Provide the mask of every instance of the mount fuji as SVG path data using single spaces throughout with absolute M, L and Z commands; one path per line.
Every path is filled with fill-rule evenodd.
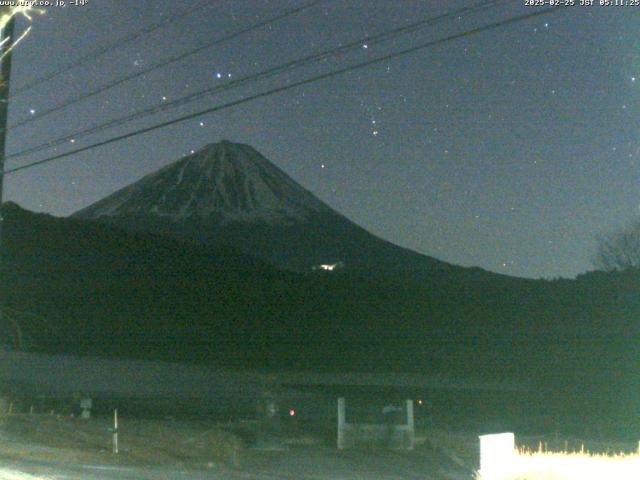
M 75 213 L 74 218 L 104 222 L 131 231 L 141 231 L 172 236 L 182 240 L 213 245 L 227 244 L 279 267 L 300 272 L 308 272 L 315 269 L 331 270 L 344 268 L 354 272 L 412 275 L 425 276 L 438 272 L 469 271 L 395 245 L 371 234 L 331 208 L 305 189 L 249 145 L 221 141 L 210 145 L 167 166 Z

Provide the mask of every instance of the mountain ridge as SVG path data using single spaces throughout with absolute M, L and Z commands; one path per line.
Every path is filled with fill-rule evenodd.
M 193 242 L 216 245 L 226 243 L 281 268 L 302 272 L 309 271 L 322 264 L 340 264 L 353 271 L 374 274 L 410 275 L 424 278 L 435 274 L 472 272 L 489 276 L 498 275 L 478 268 L 470 269 L 456 266 L 393 244 L 370 233 L 320 200 L 254 149 L 248 145 L 224 141 L 208 145 L 202 149 L 156 171 L 73 214 L 73 218 L 109 223 L 131 231 L 150 231 Z

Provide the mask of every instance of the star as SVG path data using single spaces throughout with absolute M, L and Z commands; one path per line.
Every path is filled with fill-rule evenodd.
M 36 113 L 36 110 L 32 108 L 32 109 L 29 110 L 29 112 L 32 116 L 33 115 Z
M 204 127 L 205 126 L 205 122 L 201 121 L 200 120 L 199 125 L 200 127 Z
M 222 78 L 222 74 L 219 72 L 216 73 L 216 78 L 220 79 Z
M 634 83 L 636 82 L 637 78 L 638 77 L 632 76 L 631 78 L 631 82 Z

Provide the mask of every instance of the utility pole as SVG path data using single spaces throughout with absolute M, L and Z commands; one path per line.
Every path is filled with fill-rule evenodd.
M 6 291 L 3 256 L 3 242 L 2 238 L 3 230 L 3 216 L 2 212 L 5 162 L 5 152 L 7 133 L 7 124 L 9 95 L 11 66 L 11 49 L 13 44 L 15 24 L 15 19 L 13 16 L 2 30 L 0 28 L 0 40 L 2 40 L 2 45 L 0 45 L 0 58 L 3 58 L 0 67 L 0 179 L 0 326 L 3 322 L 4 295 Z M 10 14 L 11 7 L 0 7 L 0 16 Z

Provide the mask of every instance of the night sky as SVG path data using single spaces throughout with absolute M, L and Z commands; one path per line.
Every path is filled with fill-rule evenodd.
M 6 177 L 4 197 L 32 210 L 67 215 L 204 145 L 224 139 L 250 144 L 329 205 L 378 236 L 449 262 L 525 277 L 570 277 L 590 269 L 598 235 L 620 227 L 639 213 L 640 161 L 640 7 L 574 7 L 429 48 L 383 63 L 274 95 Z M 9 132 L 8 154 L 144 108 L 326 49 L 474 3 L 469 0 L 444 2 L 437 0 L 327 0 L 296 15 L 237 38 Z M 216 38 L 306 3 L 292 0 L 214 1 L 195 13 L 9 99 L 11 125 L 76 96 Z M 195 0 L 89 0 L 86 6 L 48 9 L 44 16 L 34 16 L 32 33 L 18 46 L 13 57 L 12 92 L 94 50 L 200 3 Z M 391 52 L 537 9 L 517 0 L 478 14 L 460 16 L 381 44 L 363 45 L 354 52 L 227 92 L 34 155 L 7 160 L 7 169 L 132 130 Z M 28 23 L 20 19 L 17 30 L 22 31 Z

